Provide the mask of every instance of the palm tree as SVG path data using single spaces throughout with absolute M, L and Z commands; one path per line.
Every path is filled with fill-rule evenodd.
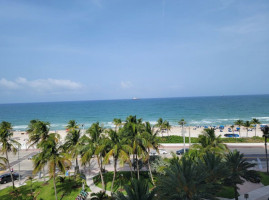
M 207 176 L 205 182 L 208 183 L 214 183 L 214 187 L 215 191 L 214 193 L 217 193 L 222 187 L 222 183 L 223 183 L 225 178 L 229 175 L 229 171 L 227 167 L 225 162 L 223 162 L 223 160 L 222 156 L 218 155 L 217 155 L 213 152 L 206 152 L 206 153 L 203 157 L 198 159 L 198 165 L 201 171 L 208 175 Z
M 231 127 L 232 131 L 233 134 L 234 132 L 234 125 L 229 126 Z
M 243 120 L 238 120 L 234 122 L 234 126 L 235 125 L 239 126 L 239 134 L 241 138 L 241 133 L 240 135 L 241 130 L 241 126 L 245 125 L 244 124 Z
M 79 127 L 79 126 L 75 120 L 71 120 L 68 122 L 68 126 L 67 124 L 66 129 L 68 129 L 68 131 L 70 131 L 74 129 L 78 129 Z
M 63 146 L 66 152 L 68 152 L 76 162 L 75 172 L 78 173 L 79 171 L 78 159 L 79 151 L 79 145 L 78 147 L 80 136 L 81 138 L 81 134 L 80 130 L 78 130 L 74 128 L 69 127 L 69 130 L 67 135 L 66 136 L 64 146 Z
M 171 126 L 169 122 L 165 120 L 163 123 L 163 128 L 167 129 L 165 130 L 167 131 L 167 135 L 170 135 L 168 133 L 171 129 Z
M 200 151 L 200 154 L 204 154 L 208 151 L 210 152 L 214 152 L 218 154 L 222 154 L 229 149 L 227 147 L 226 145 L 222 143 L 221 138 L 221 136 L 216 136 L 215 131 L 215 129 L 211 128 L 207 128 L 209 129 L 204 129 L 203 134 L 198 136 L 198 144 L 194 144 L 193 143 L 192 148 Z
M 12 185 L 13 185 L 13 189 L 15 188 L 14 183 L 13 173 L 11 170 L 11 168 L 8 155 L 9 152 L 16 154 L 17 150 L 20 146 L 20 143 L 13 139 L 12 138 L 13 134 L 12 130 L 12 126 L 11 123 L 4 121 L 2 121 L 0 125 L 0 144 L 2 147 L 0 151 L 3 155 L 4 153 L 6 157 L 7 158 L 3 160 L 6 162 L 11 175 Z
M 127 194 L 126 196 L 122 193 L 121 192 L 117 192 L 115 196 L 114 195 L 115 200 L 153 200 L 155 195 L 155 190 L 149 191 L 149 186 L 147 181 L 142 180 L 138 180 L 134 179 L 133 181 L 132 179 L 130 186 L 126 185 L 125 184 L 124 188 Z
M 27 132 L 29 133 L 29 142 L 28 140 L 29 145 L 28 148 L 35 145 L 38 146 L 41 142 L 46 140 L 49 136 L 50 127 L 50 123 L 49 122 L 45 122 L 35 119 L 36 120 L 31 120 L 28 126 Z M 43 173 L 44 183 L 45 181 L 45 166 L 43 169 Z
M 99 167 L 99 171 L 102 183 L 103 190 L 105 190 L 105 185 L 102 173 L 102 159 L 103 153 L 106 147 L 104 137 L 102 134 L 104 130 L 104 128 L 99 125 L 99 122 L 95 122 L 97 123 L 93 123 L 89 129 L 87 131 L 88 135 L 89 134 L 92 141 L 91 145 L 89 142 L 89 146 L 92 145 L 91 149 L 90 147 L 90 152 L 85 154 L 83 160 L 84 163 L 88 161 L 84 159 L 88 158 L 89 160 L 90 153 L 91 153 L 93 149 L 94 152 L 92 153 L 96 156 L 98 165 Z
M 119 126 L 120 127 L 122 124 L 122 120 L 119 118 L 115 118 L 113 119 L 113 123 L 115 126 L 115 130 L 117 130 Z
M 266 158 L 267 172 L 269 175 L 268 166 L 268 160 L 267 145 L 267 140 L 269 137 L 269 127 L 267 126 L 266 126 L 262 128 L 263 136 L 265 140 L 265 150 Z
M 159 130 L 162 134 L 163 133 L 162 129 L 164 129 L 164 122 L 162 118 L 159 118 L 156 125 L 155 125 Z M 162 135 L 163 137 L 163 134 Z
M 205 172 L 201 171 L 204 169 L 199 167 L 195 161 L 184 156 L 179 162 L 175 162 L 166 169 L 166 174 L 159 177 L 157 184 L 156 191 L 159 199 L 171 200 L 180 199 L 192 200 L 197 199 L 195 200 L 202 199 L 213 199 L 215 194 L 214 183 L 208 182 L 207 184 L 206 180 L 208 176 Z
M 92 193 L 91 196 L 91 200 L 110 200 L 111 198 L 107 195 L 105 191 L 101 191 L 97 193 Z
M 68 159 L 68 155 L 64 153 L 62 148 L 63 147 L 59 146 L 59 141 L 60 137 L 57 133 L 53 133 L 49 135 L 47 139 L 43 141 L 38 145 L 41 149 L 41 152 L 34 156 L 34 168 L 33 173 L 35 174 L 41 170 L 46 164 L 48 164 L 50 175 L 53 179 L 54 188 L 55 196 L 55 200 L 57 200 L 57 195 L 56 180 L 56 166 L 61 172 L 65 173 L 65 169 L 68 165 L 70 167 L 71 163 Z
M 6 169 L 6 167 L 7 161 L 5 157 L 0 157 L 0 162 L 1 160 L 0 165 L 0 169 Z
M 157 138 L 158 134 L 158 130 L 154 132 L 154 127 L 151 127 L 150 123 L 148 122 L 146 122 L 145 125 L 145 130 L 144 137 L 146 141 L 145 147 L 147 148 L 147 161 L 150 174 L 151 178 L 152 184 L 155 185 L 152 173 L 150 162 L 150 158 L 149 154 L 150 152 L 150 148 L 152 148 L 156 150 L 158 153 L 158 146 L 159 146 Z
M 46 140 L 48 138 L 49 134 L 50 124 L 49 122 L 45 122 L 38 120 L 31 120 L 28 126 L 27 132 L 29 133 L 29 142 L 30 144 L 28 148 L 30 148 L 32 146 L 36 145 L 42 141 Z
M 185 133 L 183 129 L 184 129 L 184 125 L 187 123 L 183 118 L 177 123 L 182 126 L 182 133 L 184 145 L 184 154 L 185 152 Z
M 123 133 L 126 134 L 121 136 L 126 137 L 129 139 L 129 143 L 131 147 L 132 145 L 133 151 L 133 161 L 137 162 L 136 163 L 137 179 L 139 179 L 139 158 L 145 158 L 146 154 L 146 146 L 145 148 L 146 141 L 144 137 L 143 138 L 143 133 L 145 128 L 142 122 L 142 119 L 137 119 L 136 116 L 129 116 L 127 118 L 123 128 Z
M 257 125 L 262 123 L 256 118 L 253 118 L 251 122 L 251 123 L 255 125 L 255 136 L 256 138 L 256 133 Z
M 248 132 L 249 128 L 253 127 L 250 121 L 244 121 L 246 122 L 242 125 L 246 128 L 247 132 L 247 138 L 248 136 Z
M 251 170 L 251 168 L 255 167 L 256 164 L 247 162 L 248 161 L 244 158 L 244 154 L 243 154 L 236 150 L 232 151 L 234 152 L 230 152 L 226 155 L 225 159 L 226 161 L 226 165 L 230 171 L 230 175 L 226 179 L 226 184 L 232 185 L 234 189 L 234 195 L 236 200 L 238 200 L 238 191 L 237 193 L 238 188 L 237 186 L 238 184 L 242 184 L 246 181 L 254 182 L 255 183 L 259 182 L 260 178 L 260 175 L 255 170 Z
M 117 161 L 120 160 L 122 164 L 123 163 L 126 161 L 130 162 L 129 155 L 132 151 L 132 148 L 128 145 L 124 139 L 125 138 L 121 138 L 118 132 L 112 129 L 109 129 L 108 132 L 109 138 L 108 142 L 109 141 L 108 145 L 109 147 L 109 151 L 106 155 L 105 157 L 105 161 L 107 162 L 109 161 L 109 157 L 113 157 L 114 167 L 114 171 L 113 178 L 111 186 L 111 192 L 113 192 L 113 187 L 116 175 L 117 165 Z

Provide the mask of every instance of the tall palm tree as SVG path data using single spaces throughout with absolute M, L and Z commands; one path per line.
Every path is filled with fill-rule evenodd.
M 164 129 L 164 122 L 162 118 L 159 118 L 156 125 L 154 126 L 158 128 L 161 133 L 163 133 L 162 129 Z M 163 137 L 163 134 L 162 135 Z
M 68 155 L 64 153 L 62 148 L 59 144 L 60 135 L 53 133 L 49 135 L 47 139 L 38 144 L 39 148 L 41 148 L 41 152 L 36 155 L 33 160 L 34 162 L 34 168 L 33 173 L 35 174 L 41 170 L 46 164 L 48 164 L 50 176 L 53 178 L 54 189 L 55 195 L 55 200 L 58 200 L 57 196 L 56 179 L 56 166 L 61 172 L 65 173 L 65 169 L 68 165 L 70 167 L 71 163 L 68 159 Z
M 48 122 L 41 121 L 37 119 L 33 119 L 35 120 L 31 120 L 28 126 L 27 132 L 29 133 L 29 142 L 28 140 L 29 145 L 28 148 L 32 147 L 33 146 L 38 146 L 41 142 L 46 140 L 49 136 L 50 127 L 50 123 Z M 43 169 L 43 173 L 44 183 L 45 181 L 45 166 Z
M 111 186 L 111 192 L 113 192 L 113 187 L 116 175 L 117 167 L 117 162 L 119 159 L 122 164 L 126 161 L 130 162 L 129 158 L 129 154 L 132 152 L 132 148 L 125 142 L 127 141 L 123 139 L 125 138 L 121 138 L 118 132 L 112 129 L 109 129 L 108 132 L 109 138 L 108 142 L 109 141 L 108 145 L 109 147 L 109 151 L 106 155 L 105 157 L 105 161 L 108 162 L 110 157 L 113 157 L 114 167 L 114 171 L 113 178 Z
M 229 126 L 231 127 L 232 131 L 233 134 L 234 132 L 234 125 Z
M 121 136 L 126 137 L 129 139 L 129 143 L 131 147 L 132 145 L 133 151 L 133 163 L 135 160 L 137 175 L 138 180 L 140 175 L 139 170 L 139 158 L 145 158 L 146 154 L 146 149 L 145 147 L 146 141 L 144 137 L 143 138 L 144 126 L 142 122 L 142 119 L 137 119 L 136 116 L 128 116 L 124 125 L 123 130 L 124 135 Z
M 163 123 L 163 127 L 166 129 L 167 133 L 168 136 L 170 134 L 168 134 L 171 129 L 171 126 L 169 122 L 165 120 Z
M 80 130 L 73 128 L 69 128 L 68 134 L 66 136 L 64 146 L 63 146 L 66 152 L 68 152 L 76 162 L 75 172 L 78 173 L 79 171 L 78 158 L 79 152 L 80 154 L 79 147 L 79 142 L 81 135 L 81 134 Z
M 132 179 L 130 186 L 126 185 L 124 186 L 125 192 L 126 190 L 127 195 L 122 194 L 124 193 L 118 192 L 117 191 L 116 195 L 114 195 L 115 200 L 153 200 L 155 196 L 155 190 L 149 191 L 149 186 L 147 181 L 142 180 L 138 180 L 134 179 L 133 181 Z
M 115 130 L 117 130 L 119 126 L 120 127 L 122 124 L 122 120 L 119 118 L 115 118 L 113 119 L 113 123 L 115 126 Z
M 267 145 L 267 140 L 269 137 L 269 127 L 267 126 L 266 126 L 262 128 L 263 136 L 265 140 L 265 150 L 266 158 L 267 172 L 269 175 L 268 166 L 268 160 Z
M 93 148 L 94 151 L 95 152 L 93 152 L 97 159 L 97 162 L 99 167 L 99 171 L 102 183 L 103 190 L 105 190 L 105 185 L 102 172 L 102 159 L 103 153 L 106 147 L 104 137 L 102 134 L 104 130 L 104 128 L 99 125 L 99 122 L 95 122 L 97 123 L 93 123 L 89 129 L 87 131 L 88 135 L 89 134 L 92 141 L 92 143 L 88 145 L 92 145 L 92 147 L 90 150 L 91 153 Z M 84 162 L 86 162 L 85 157 L 91 156 L 90 155 L 90 153 L 86 153 L 83 158 Z
M 195 149 L 199 150 L 200 154 L 204 154 L 208 151 L 217 153 L 218 154 L 222 154 L 229 149 L 227 147 L 221 140 L 221 136 L 216 136 L 215 131 L 215 129 L 211 128 L 207 128 L 209 129 L 204 129 L 203 134 L 198 136 L 198 143 L 192 145 L 192 148 Z
M 253 118 L 251 122 L 251 123 L 255 125 L 255 136 L 256 138 L 256 133 L 257 125 L 262 123 L 258 120 L 260 119 L 254 118 Z
M 156 191 L 159 199 L 171 200 L 180 199 L 192 200 L 205 199 L 213 199 L 215 194 L 214 183 L 208 182 L 207 184 L 206 179 L 208 175 L 202 171 L 204 169 L 199 167 L 195 161 L 184 156 L 179 162 L 175 162 L 166 169 L 166 173 L 159 178 L 157 184 Z
M 156 150 L 158 153 L 158 148 L 159 146 L 157 138 L 158 134 L 158 130 L 156 131 L 154 131 L 154 127 L 151 127 L 150 123 L 148 122 L 146 122 L 145 125 L 145 130 L 144 137 L 146 141 L 145 147 L 147 148 L 147 161 L 150 174 L 151 178 L 152 184 L 155 185 L 152 173 L 150 162 L 150 155 L 149 157 L 150 152 L 150 148 L 152 148 Z
M 185 138 L 184 125 L 186 125 L 187 122 L 182 118 L 178 123 L 178 124 L 182 126 L 182 132 L 184 147 L 184 154 L 185 152 Z
M 226 178 L 226 184 L 232 185 L 234 189 L 234 195 L 236 200 L 238 200 L 238 191 L 237 193 L 238 188 L 237 186 L 238 184 L 242 184 L 246 181 L 254 182 L 255 183 L 259 182 L 260 178 L 260 175 L 254 170 L 250 170 L 257 164 L 246 162 L 248 161 L 244 158 L 244 154 L 243 154 L 236 150 L 232 151 L 234 152 L 230 152 L 226 155 L 225 159 L 226 161 L 226 165 L 230 171 L 230 175 Z
M 42 141 L 46 140 L 48 137 L 49 136 L 50 124 L 49 122 L 45 122 L 38 120 L 31 120 L 28 126 L 27 132 L 29 133 L 29 144 L 30 144 L 28 148 L 30 148 L 32 146 L 36 145 Z
M 248 132 L 249 128 L 253 127 L 250 121 L 245 121 L 243 125 L 246 129 L 247 131 L 247 138 L 248 136 Z
M 244 121 L 239 119 L 240 120 L 235 121 L 234 124 L 235 126 L 236 124 L 239 128 L 239 134 L 241 138 L 241 133 L 240 135 L 241 131 L 241 125 L 242 127 L 244 125 Z
M 0 151 L 3 155 L 4 153 L 6 157 L 7 158 L 3 160 L 6 162 L 11 175 L 12 185 L 13 185 L 13 189 L 15 188 L 14 183 L 13 173 L 11 170 L 11 168 L 8 155 L 9 152 L 16 154 L 17 150 L 20 146 L 20 143 L 13 139 L 12 138 L 13 134 L 12 130 L 12 126 L 11 123 L 4 121 L 2 121 L 0 125 L 0 146 L 2 147 Z
M 68 126 L 67 124 L 66 129 L 70 130 L 70 131 L 75 129 L 79 129 L 79 126 L 75 120 L 71 120 L 68 122 Z

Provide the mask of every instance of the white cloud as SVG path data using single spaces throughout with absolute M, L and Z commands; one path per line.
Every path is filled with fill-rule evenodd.
M 19 88 L 18 84 L 12 81 L 9 81 L 3 78 L 0 80 L 0 87 L 4 87 L 3 88 L 14 90 L 12 89 L 18 89 Z
M 68 90 L 68 91 L 72 90 L 76 90 L 82 88 L 82 86 L 80 83 L 69 80 L 55 79 L 50 79 L 52 78 L 45 79 L 27 80 L 26 78 L 20 77 L 14 81 L 10 81 L 3 78 L 0 81 L 0 88 L 8 90 L 24 90 L 24 89 L 37 91 L 42 92 L 49 92 L 64 91 Z
M 133 86 L 131 82 L 129 81 L 121 81 L 121 86 L 123 89 L 127 89 L 132 87 Z

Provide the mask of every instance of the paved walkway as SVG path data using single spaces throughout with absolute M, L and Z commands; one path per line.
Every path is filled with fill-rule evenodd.
M 90 199 L 91 193 L 97 193 L 104 190 L 102 190 L 102 189 L 94 184 L 93 178 L 97 175 L 99 174 L 95 174 L 91 176 L 87 175 L 86 176 L 86 182 L 89 187 L 91 190 L 87 199 Z M 107 193 L 110 197 L 111 196 L 111 192 L 110 191 L 106 191 L 106 195 Z
M 269 186 L 265 186 L 260 188 L 259 188 L 250 192 L 248 192 L 249 196 L 248 200 L 268 200 L 269 196 Z M 243 193 L 241 196 L 240 194 L 239 200 L 245 200 L 244 195 Z

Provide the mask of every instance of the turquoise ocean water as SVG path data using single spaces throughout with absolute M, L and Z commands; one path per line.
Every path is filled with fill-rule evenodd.
M 38 119 L 50 122 L 52 130 L 64 129 L 67 123 L 70 119 L 74 119 L 80 124 L 84 124 L 87 128 L 94 122 L 98 121 L 106 127 L 111 127 L 113 118 L 120 118 L 124 120 L 128 115 L 136 115 L 145 121 L 149 121 L 153 124 L 161 117 L 169 122 L 173 125 L 177 125 L 177 121 L 183 118 L 187 121 L 189 125 L 223 125 L 232 124 L 236 119 L 250 120 L 254 117 L 259 119 L 263 124 L 269 124 L 269 95 L 252 95 L 250 96 L 230 96 L 208 97 L 163 98 L 157 99 L 123 100 L 111 100 L 89 101 L 61 102 L 39 103 L 2 104 L 0 104 L 0 121 L 10 121 L 13 125 L 14 129 L 21 130 L 25 129 L 30 120 L 34 119 Z

